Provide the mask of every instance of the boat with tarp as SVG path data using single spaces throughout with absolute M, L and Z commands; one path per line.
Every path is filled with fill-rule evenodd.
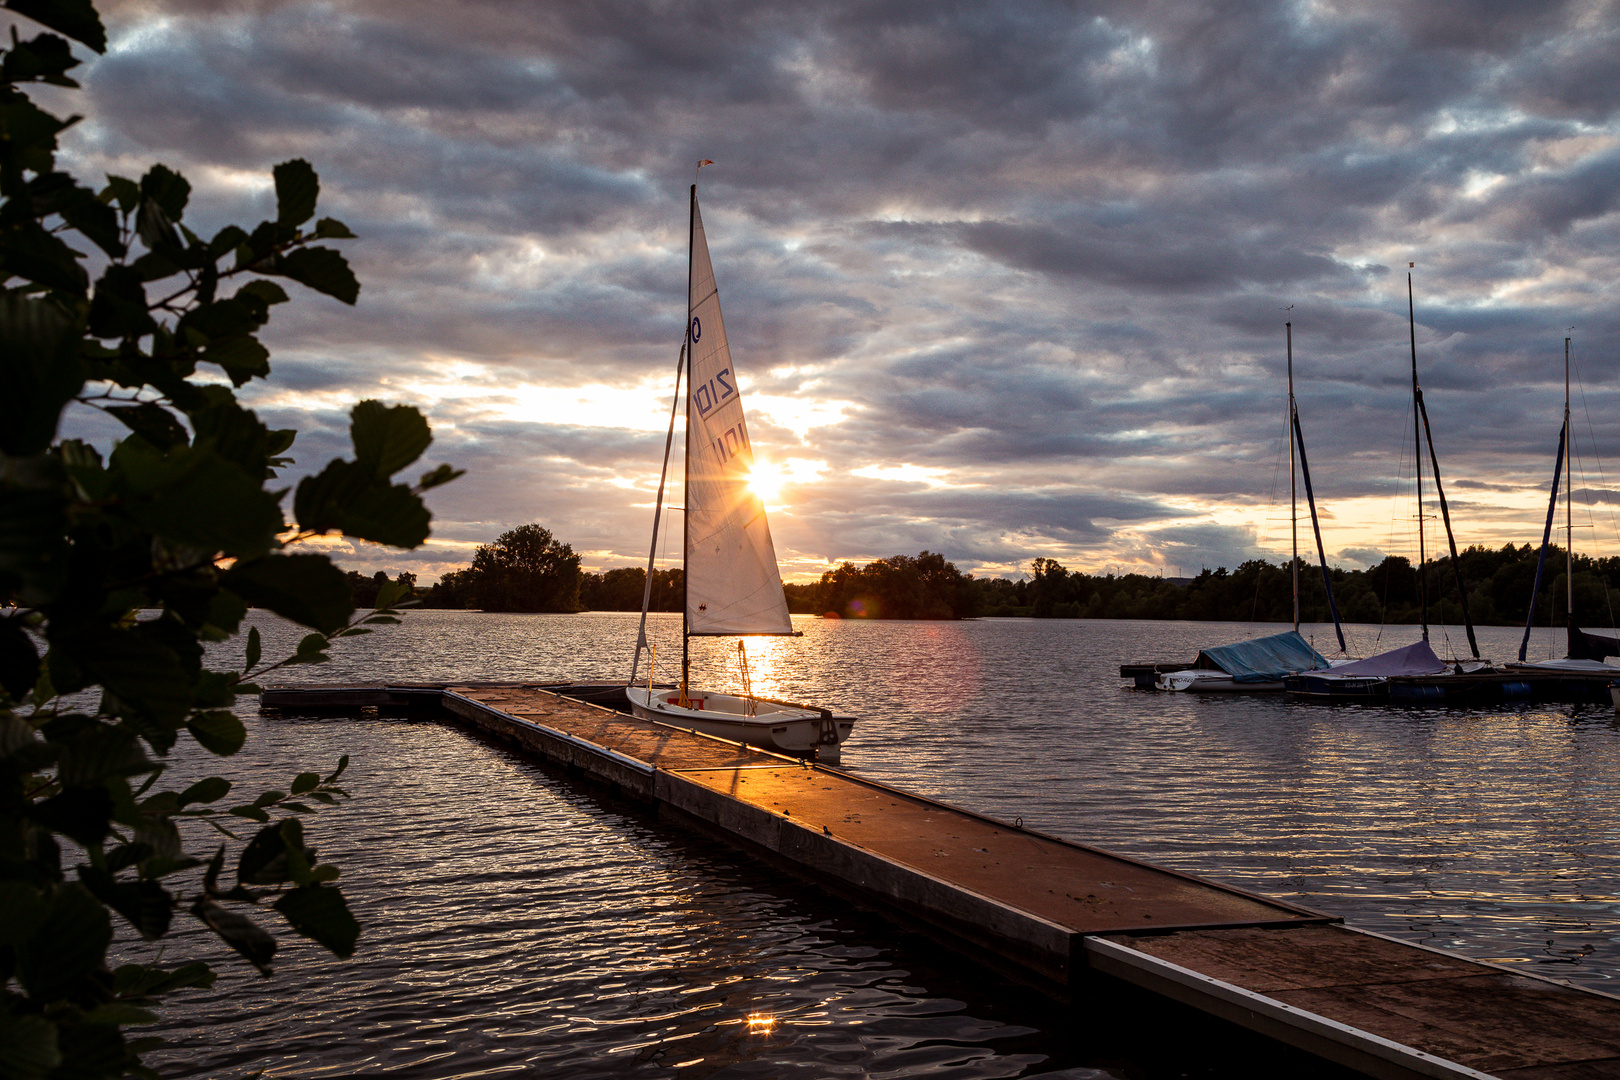
M 1300 633 L 1300 568 L 1296 480 L 1303 479 L 1327 599 L 1341 653 L 1345 651 L 1345 640 L 1328 570 L 1294 388 L 1291 321 L 1285 323 L 1288 392 L 1285 434 L 1289 447 L 1292 560 L 1293 629 L 1288 632 L 1201 650 L 1192 664 L 1175 670 L 1162 670 L 1160 665 L 1122 664 L 1120 676 L 1130 678 L 1141 688 L 1150 676 L 1152 688 L 1181 692 L 1282 692 L 1286 676 L 1302 671 L 1328 668 L 1328 662 Z
M 1186 692 L 1263 692 L 1283 690 L 1285 677 L 1304 670 L 1327 670 L 1330 663 L 1295 630 L 1255 639 L 1201 649 L 1191 668 L 1159 674 L 1158 689 Z

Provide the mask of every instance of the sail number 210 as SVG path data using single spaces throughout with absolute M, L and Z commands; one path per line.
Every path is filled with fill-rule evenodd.
M 728 368 L 719 370 L 713 378 L 693 388 L 692 399 L 700 415 L 705 417 L 717 406 L 735 395 L 736 391 L 727 377 L 731 374 Z

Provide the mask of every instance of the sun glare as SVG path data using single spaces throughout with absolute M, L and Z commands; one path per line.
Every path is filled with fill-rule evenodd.
M 773 463 L 755 459 L 750 469 L 749 487 L 764 503 L 774 505 L 779 503 L 779 495 L 784 484 L 788 478 L 780 467 Z

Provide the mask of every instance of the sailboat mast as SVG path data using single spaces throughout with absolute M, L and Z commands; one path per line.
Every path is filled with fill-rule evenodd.
M 1290 455 L 1290 489 L 1292 554 L 1293 630 L 1298 633 L 1300 625 L 1300 595 L 1297 514 L 1297 494 L 1294 429 L 1296 414 L 1293 378 L 1291 340 L 1291 320 L 1285 323 L 1287 345 L 1288 409 L 1286 429 Z
M 1414 458 L 1416 486 L 1418 538 L 1419 542 L 1418 585 L 1423 640 L 1428 642 L 1429 634 L 1425 568 L 1426 556 L 1424 537 L 1422 491 L 1422 436 L 1418 405 L 1420 393 L 1415 345 L 1415 318 L 1412 289 L 1412 276 L 1409 269 L 1408 276 L 1409 320 L 1409 332 L 1411 349 L 1414 429 Z
M 1573 610 L 1573 559 L 1572 534 L 1573 492 L 1573 447 L 1570 405 L 1570 337 L 1564 339 L 1565 353 L 1565 396 L 1563 421 L 1567 444 L 1566 461 L 1566 619 L 1570 626 L 1574 627 Z
M 689 652 L 690 630 L 688 602 L 689 576 L 687 569 L 689 550 L 691 512 L 687 509 L 683 512 L 682 591 L 682 662 L 679 700 L 684 707 L 688 698 L 690 656 Z M 688 294 L 688 312 L 686 322 L 687 341 L 691 343 L 693 311 L 691 306 L 696 214 L 696 183 L 690 188 Z M 688 413 L 683 443 L 683 504 L 690 507 L 690 457 L 692 430 L 690 411 L 691 383 L 688 379 Z

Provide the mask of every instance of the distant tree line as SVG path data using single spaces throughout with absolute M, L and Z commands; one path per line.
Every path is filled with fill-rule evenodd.
M 988 594 L 1006 597 L 1002 604 L 983 604 L 985 614 L 1027 614 L 1035 617 L 1169 619 L 1233 621 L 1291 621 L 1293 599 L 1289 564 L 1250 560 L 1230 572 L 1223 566 L 1180 581 L 1139 574 L 1091 575 L 1069 570 L 1049 559 L 1036 559 L 1029 581 L 1000 584 L 1004 579 L 989 579 Z M 1459 554 L 1458 562 L 1472 620 L 1480 625 L 1522 625 L 1527 617 L 1539 548 L 1508 544 L 1498 550 L 1474 545 Z M 1341 619 L 1347 622 L 1403 624 L 1420 621 L 1418 569 L 1404 556 L 1390 556 L 1368 570 L 1329 570 Z M 1576 554 L 1573 575 L 1576 620 L 1595 626 L 1614 626 L 1620 613 L 1620 556 L 1600 560 Z M 1448 556 L 1428 561 L 1425 572 L 1430 622 L 1460 624 L 1464 617 L 1456 573 Z M 1537 625 L 1560 623 L 1566 618 L 1565 558 L 1562 548 L 1550 547 L 1536 614 Z M 1300 570 L 1301 619 L 1323 623 L 1331 619 L 1320 567 L 1302 562 Z
M 1234 569 L 1205 569 L 1193 579 L 1169 579 L 1143 574 L 1095 575 L 1069 570 L 1053 559 L 1035 558 L 1026 579 L 967 576 L 940 554 L 922 550 L 917 556 L 896 555 L 859 566 L 845 561 L 812 583 L 785 585 L 790 612 L 842 618 L 901 619 L 958 619 L 982 616 L 1283 622 L 1293 618 L 1290 564 L 1250 560 Z M 637 566 L 596 573 L 581 571 L 577 554 L 537 523 L 503 533 L 493 544 L 479 546 L 469 568 L 450 572 L 417 597 L 424 607 L 540 612 L 637 611 L 641 606 L 647 573 Z M 1484 626 L 1524 623 L 1539 549 L 1509 544 L 1499 549 L 1471 546 L 1458 559 L 1472 620 Z M 1330 575 L 1341 618 L 1346 622 L 1402 624 L 1420 620 L 1418 571 L 1405 556 L 1390 556 L 1368 570 L 1331 569 Z M 1577 555 L 1573 563 L 1576 619 L 1599 628 L 1620 623 L 1620 557 L 1600 559 Z M 1449 556 L 1430 560 L 1425 569 L 1430 622 L 1455 624 L 1463 622 L 1461 595 Z M 1561 623 L 1565 617 L 1565 574 L 1562 548 L 1550 548 L 1537 614 L 1538 625 Z M 1314 623 L 1331 619 L 1320 567 L 1302 561 L 1300 569 L 1301 619 Z M 654 571 L 650 610 L 676 613 L 681 607 L 684 573 L 675 568 Z M 349 582 L 357 606 L 368 607 L 389 578 L 380 572 L 369 578 L 351 571 Z M 397 580 L 414 587 L 414 576 L 406 573 Z
M 824 573 L 818 582 L 811 584 L 790 584 L 785 586 L 790 612 L 841 618 L 914 619 L 942 620 L 968 618 L 977 614 L 981 605 L 980 590 L 970 575 L 965 575 L 941 555 L 924 550 L 915 557 L 899 555 L 877 560 L 859 569 L 850 561 Z

